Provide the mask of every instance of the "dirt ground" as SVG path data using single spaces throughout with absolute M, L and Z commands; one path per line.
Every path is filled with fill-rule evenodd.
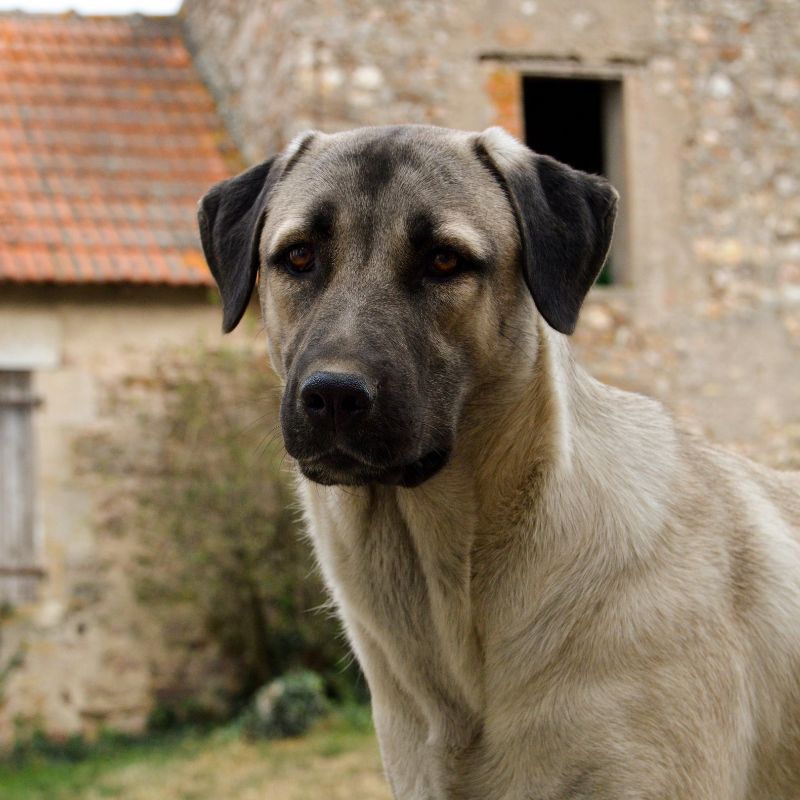
M 195 736 L 92 756 L 76 765 L 57 762 L 32 763 L 18 769 L 0 768 L 0 799 L 5 800 L 219 800 L 391 800 L 391 795 L 383 775 L 375 736 L 368 724 L 355 724 L 334 716 L 321 722 L 307 735 L 299 739 L 274 741 L 249 741 L 230 728 Z
M 232 742 L 223 746 L 205 748 L 192 756 L 157 765 L 148 762 L 130 764 L 106 776 L 84 795 L 85 800 L 106 800 L 110 797 L 132 800 L 291 800 L 389 800 L 390 795 L 382 773 L 377 751 L 373 741 L 369 740 L 356 750 L 328 755 L 310 750 L 306 741 L 273 743 L 268 748 L 240 741 Z
M 236 741 L 215 747 L 206 747 L 191 756 L 159 764 L 145 762 L 130 764 L 104 778 L 84 795 L 85 800 L 106 800 L 111 797 L 129 800 L 279 800 L 390 800 L 390 794 L 382 773 L 376 745 L 372 738 L 366 738 L 355 749 L 332 753 L 325 752 L 325 743 L 314 737 L 311 741 L 305 740 L 272 743 L 267 746 Z

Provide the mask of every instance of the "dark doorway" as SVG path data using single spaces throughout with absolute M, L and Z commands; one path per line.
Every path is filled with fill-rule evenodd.
M 523 76 L 524 123 L 526 144 L 535 151 L 549 155 L 575 168 L 591 173 L 604 175 L 621 190 L 624 182 L 622 130 L 622 85 L 620 80 L 558 77 Z M 623 270 L 624 250 L 619 234 L 600 279 L 600 283 L 619 282 Z M 623 226 L 618 224 L 618 233 Z
M 598 174 L 605 174 L 603 138 L 603 82 L 596 80 L 525 77 L 523 87 L 525 118 L 526 143 L 535 151 L 549 155 L 577 169 Z

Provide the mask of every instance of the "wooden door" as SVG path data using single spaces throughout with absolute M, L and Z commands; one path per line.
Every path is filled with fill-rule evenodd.
M 0 371 L 0 603 L 18 604 L 32 601 L 35 597 L 36 584 L 41 571 L 36 565 L 34 525 L 34 451 L 32 411 L 36 403 L 31 390 L 31 376 L 29 372 Z

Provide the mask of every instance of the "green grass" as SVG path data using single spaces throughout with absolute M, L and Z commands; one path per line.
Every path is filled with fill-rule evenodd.
M 247 741 L 234 725 L 205 732 L 189 731 L 178 734 L 160 734 L 143 740 L 103 739 L 83 752 L 74 747 L 43 754 L 35 751 L 21 754 L 15 763 L 10 760 L 0 763 L 0 799 L 5 800 L 95 800 L 235 800 L 266 797 L 275 800 L 350 800 L 353 790 L 361 800 L 388 800 L 389 794 L 382 777 L 377 750 L 368 709 L 355 707 L 336 710 L 300 739 L 273 741 Z
M 47 755 L 39 753 L 25 754 L 0 763 L 0 797 L 4 800 L 57 800 L 82 797 L 88 788 L 108 783 L 99 796 L 114 797 L 120 796 L 113 788 L 113 774 L 129 765 L 146 763 L 154 767 L 189 756 L 203 746 L 203 738 L 193 733 L 168 735 L 163 734 L 136 741 L 100 741 L 94 746 L 88 746 L 84 757 L 74 757 L 66 753 Z

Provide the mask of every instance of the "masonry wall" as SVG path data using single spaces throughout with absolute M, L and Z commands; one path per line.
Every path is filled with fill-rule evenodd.
M 620 188 L 627 215 L 628 272 L 619 286 L 594 290 L 575 339 L 582 361 L 603 379 L 654 394 L 708 435 L 776 464 L 800 466 L 800 4 L 790 0 L 505 0 L 492 3 L 400 0 L 365 2 L 287 0 L 255 4 L 239 0 L 185 0 L 182 15 L 193 55 L 249 161 L 261 160 L 309 126 L 329 132 L 365 124 L 413 122 L 477 129 L 497 123 L 522 136 L 520 79 L 523 74 L 613 77 L 622 80 L 625 178 Z
M 204 640 L 203 632 L 176 611 L 167 628 L 136 601 L 130 577 L 131 541 L 119 535 L 109 523 L 108 497 L 121 498 L 116 483 L 126 477 L 97 470 L 94 449 L 128 429 L 141 436 L 135 419 L 126 418 L 117 399 L 148 396 L 154 389 L 154 366 L 173 350 L 221 345 L 220 309 L 208 301 L 208 290 L 153 288 L 132 289 L 47 287 L 22 289 L 5 286 L 0 299 L 0 363 L 9 353 L 23 369 L 27 360 L 34 365 L 32 386 L 41 403 L 34 413 L 36 476 L 36 519 L 37 563 L 45 569 L 34 604 L 15 608 L 0 619 L 0 744 L 7 743 L 18 730 L 41 728 L 54 735 L 93 734 L 102 729 L 141 731 L 160 690 L 179 683 L 212 693 L 230 677 L 223 660 Z M 259 347 L 253 321 L 245 320 L 244 327 L 227 339 L 228 346 Z

